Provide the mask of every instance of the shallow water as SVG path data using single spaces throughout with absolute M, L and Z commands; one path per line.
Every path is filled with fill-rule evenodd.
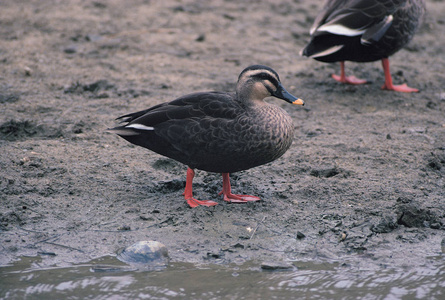
M 12 265 L 0 268 L 0 299 L 174 299 L 178 298 L 193 299 L 347 299 L 445 299 L 445 262 L 442 257 L 431 258 L 432 266 L 411 268 L 380 268 L 376 270 L 357 269 L 348 265 L 321 263 L 294 262 L 295 269 L 288 271 L 263 271 L 257 263 L 252 262 L 241 265 L 195 265 L 187 263 L 171 263 L 166 269 L 158 271 L 139 271 L 120 263 L 113 257 L 105 257 L 94 260 L 89 263 L 67 267 L 39 268 L 40 257 L 25 257 Z

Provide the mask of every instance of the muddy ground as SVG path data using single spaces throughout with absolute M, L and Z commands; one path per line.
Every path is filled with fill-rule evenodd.
M 290 0 L 270 1 L 152 1 L 148 0 L 116 1 L 23 1 L 9 0 L 0 4 L 0 265 L 5 265 L 24 255 L 45 257 L 41 265 L 67 265 L 114 253 L 119 249 L 140 240 L 157 240 L 167 245 L 172 261 L 223 263 L 240 263 L 247 260 L 288 261 L 298 260 L 333 261 L 370 267 L 393 265 L 404 266 L 421 265 L 443 254 L 445 219 L 445 42 L 445 1 L 427 1 L 428 12 L 423 25 L 411 43 L 390 59 L 394 81 L 419 88 L 416 94 L 397 93 L 379 90 L 384 80 L 380 62 L 363 64 L 346 63 L 348 73 L 371 80 L 364 86 L 344 86 L 333 81 L 329 75 L 339 71 L 339 64 L 325 64 L 301 57 L 298 53 L 308 40 L 308 30 L 323 2 Z M 263 201 L 241 205 L 224 203 L 218 193 L 221 188 L 221 175 L 198 171 L 194 187 L 197 199 L 216 199 L 220 204 L 215 207 L 188 208 L 182 196 L 186 166 L 129 143 L 105 130 L 116 125 L 114 118 L 193 92 L 210 90 L 233 91 L 238 75 L 246 66 L 259 63 L 276 69 L 288 91 L 306 100 L 306 107 L 296 107 L 275 99 L 269 101 L 283 107 L 294 119 L 296 131 L 292 147 L 283 157 L 272 163 L 232 175 L 234 192 L 258 195 Z

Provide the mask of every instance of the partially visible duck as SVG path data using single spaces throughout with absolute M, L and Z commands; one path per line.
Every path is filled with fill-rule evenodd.
M 425 0 L 328 0 L 322 10 L 316 18 L 310 30 L 311 39 L 307 46 L 302 50 L 302 55 L 310 57 L 323 62 L 341 62 L 341 75 L 331 75 L 334 79 L 342 83 L 355 84 L 363 84 L 367 81 L 351 76 L 345 76 L 344 61 L 369 62 L 381 59 L 385 76 L 385 83 L 381 88 L 402 92 L 418 92 L 418 89 L 408 87 L 406 84 L 400 85 L 394 85 L 390 74 L 388 57 L 402 48 L 411 40 L 419 25 L 425 11 Z
M 223 183 L 222 194 L 225 201 L 236 203 L 261 200 L 256 196 L 232 194 L 229 177 L 229 173 L 245 170 L 268 163 L 282 156 L 290 147 L 293 137 L 293 121 L 283 109 L 263 101 L 267 97 L 272 96 L 294 104 L 304 105 L 303 101 L 287 92 L 281 83 L 278 74 L 271 68 L 260 65 L 253 65 L 243 70 L 239 76 L 236 88 L 236 93 L 204 92 L 186 95 L 170 102 L 161 104 L 142 111 L 125 115 L 118 118 L 127 124 L 110 129 L 123 138 L 132 143 L 141 146 L 178 161 L 188 166 L 184 195 L 187 202 L 192 208 L 199 205 L 214 206 L 217 202 L 206 200 L 198 200 L 193 197 L 192 184 L 196 169 L 212 172 L 222 173 Z

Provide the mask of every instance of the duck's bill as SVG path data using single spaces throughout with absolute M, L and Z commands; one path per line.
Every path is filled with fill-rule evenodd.
M 304 100 L 303 100 L 300 98 L 296 99 L 296 100 L 291 103 L 293 104 L 300 105 L 304 105 Z
M 278 88 L 273 94 L 273 96 L 284 100 L 290 103 L 298 105 L 304 105 L 304 101 L 301 99 L 294 96 L 288 92 L 287 91 L 280 83 L 278 87 Z

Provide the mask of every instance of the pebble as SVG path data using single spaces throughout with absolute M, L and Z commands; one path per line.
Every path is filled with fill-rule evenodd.
M 30 67 L 26 66 L 23 68 L 23 70 L 25 75 L 27 76 L 31 76 L 32 74 L 32 69 Z
M 266 270 L 286 270 L 293 269 L 294 267 L 293 265 L 285 262 L 280 262 L 270 261 L 268 262 L 263 262 L 261 265 L 261 269 Z
M 73 54 L 77 52 L 77 48 L 79 48 L 75 45 L 69 45 L 71 46 L 67 46 L 64 50 L 65 53 L 69 54 Z
M 123 249 L 118 253 L 117 258 L 121 261 L 129 264 L 136 267 L 144 269 L 150 269 L 162 267 L 167 267 L 169 259 L 168 252 L 166 246 L 159 242 L 155 241 L 139 241 Z
M 132 228 L 128 225 L 122 225 L 123 226 L 119 226 L 117 229 L 117 230 L 122 231 L 130 231 L 131 229 Z
M 441 227 L 440 223 L 432 223 L 430 226 L 431 229 L 440 229 Z

